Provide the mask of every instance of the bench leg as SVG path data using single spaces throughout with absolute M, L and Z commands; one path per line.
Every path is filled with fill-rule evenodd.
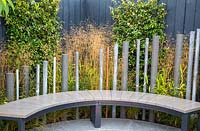
M 100 128 L 101 126 L 101 106 L 99 105 L 94 105 L 96 106 L 92 106 L 91 109 L 91 118 L 90 118 L 95 128 Z
M 25 131 L 25 121 L 23 119 L 19 119 L 18 122 L 18 131 Z
M 181 120 L 181 131 L 189 131 L 189 115 L 187 114 L 183 114 Z
M 198 115 L 198 120 L 197 131 L 200 131 L 200 112 Z

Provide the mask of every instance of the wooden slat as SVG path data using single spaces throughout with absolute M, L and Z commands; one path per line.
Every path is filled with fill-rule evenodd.
M 187 34 L 191 31 L 195 30 L 194 29 L 195 14 L 195 12 L 196 0 L 186 0 L 186 7 L 185 18 L 184 33 Z
M 167 4 L 167 8 L 168 14 L 166 17 L 167 27 L 166 28 L 166 32 L 169 36 L 173 36 L 174 35 L 175 21 L 176 7 L 176 1 L 178 0 L 168 0 Z
M 49 108 L 60 105 L 79 102 L 90 101 L 114 101 L 135 102 L 143 104 L 148 104 L 152 106 L 158 106 L 178 111 L 178 112 L 187 113 L 200 110 L 200 103 L 198 102 L 194 102 L 189 100 L 181 99 L 176 97 L 166 96 L 154 94 L 137 92 L 123 91 L 108 91 L 91 90 L 89 91 L 77 91 L 65 92 L 53 94 L 44 95 L 31 97 L 19 100 L 2 105 L 0 105 L 0 116 L 14 117 L 21 118 L 26 118 L 35 113 L 43 110 Z
M 184 29 L 184 25 L 185 15 L 185 4 L 186 0 L 177 0 L 176 11 L 175 26 L 175 33 L 183 33 Z
M 200 5 L 200 0 L 196 0 L 196 6 L 195 19 L 195 26 L 194 24 L 195 28 L 194 30 L 197 30 L 195 29 L 200 28 L 200 7 L 199 9 Z
M 106 1 L 105 13 L 106 11 L 105 15 L 106 19 L 105 17 L 106 21 L 105 19 L 106 23 L 104 24 L 109 23 L 107 24 L 112 24 L 113 22 L 110 10 L 110 7 L 114 7 L 113 6 L 112 0 L 106 0 L 105 3 Z
M 63 27 L 66 29 L 69 29 L 69 12 L 70 14 L 69 5 L 69 0 L 62 0 L 64 1 L 63 4 L 64 4 L 63 7 L 64 12 L 63 13 L 63 18 L 64 22 L 63 25 L 64 23 Z
M 102 24 L 106 23 L 106 10 L 107 4 L 106 6 L 106 1 L 109 1 L 107 0 L 100 0 L 100 9 L 99 13 L 100 17 L 99 15 L 100 18 L 100 22 L 99 20 L 100 24 Z

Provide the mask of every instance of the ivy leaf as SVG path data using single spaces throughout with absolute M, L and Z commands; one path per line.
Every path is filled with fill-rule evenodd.
M 6 5 L 4 9 L 5 11 L 5 15 L 7 16 L 9 12 L 9 7 L 7 6 Z
M 7 5 L 7 1 L 5 0 L 1 0 L 5 8 Z
M 13 10 L 14 10 L 14 6 L 12 1 L 11 0 L 7 0 L 9 5 L 9 7 L 10 5 Z

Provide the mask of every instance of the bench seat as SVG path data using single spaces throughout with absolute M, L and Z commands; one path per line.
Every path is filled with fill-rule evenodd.
M 183 128 L 187 128 L 188 131 L 188 115 L 195 113 L 199 113 L 200 109 L 200 103 L 174 97 L 148 93 L 135 92 L 127 91 L 119 91 L 105 90 L 101 91 L 97 90 L 87 90 L 85 91 L 74 91 L 57 93 L 31 97 L 7 103 L 3 105 L 0 105 L 0 119 L 13 120 L 18 121 L 20 126 L 19 130 L 24 130 L 25 126 L 24 123 L 34 118 L 46 113 L 61 109 L 65 109 L 67 108 L 85 106 L 91 106 L 95 107 L 94 113 L 98 123 L 100 118 L 97 118 L 96 113 L 99 108 L 97 108 L 98 106 L 105 105 L 128 106 L 156 110 L 164 112 L 182 117 L 183 124 L 182 130 L 186 130 Z

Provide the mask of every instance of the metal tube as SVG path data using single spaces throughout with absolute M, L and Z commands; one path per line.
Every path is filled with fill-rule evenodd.
M 180 71 L 181 59 L 182 55 L 183 41 L 184 35 L 182 34 L 177 34 L 176 47 L 175 55 L 175 59 L 174 64 L 175 62 L 174 67 L 174 84 L 176 93 L 177 95 L 177 88 L 179 88 L 180 82 Z
M 187 83 L 186 95 L 186 99 L 190 100 L 191 92 L 192 75 L 193 65 L 194 48 L 195 31 L 191 31 L 190 34 L 189 49 L 189 55 L 188 64 Z
M 118 44 L 115 44 L 114 47 L 114 66 L 113 81 L 113 90 L 117 90 L 117 77 L 118 63 Z M 112 109 L 112 118 L 116 118 L 116 106 L 113 106 Z
M 39 96 L 40 92 L 40 66 L 41 65 L 37 64 L 36 71 L 36 96 Z
M 145 47 L 145 60 L 143 61 L 145 61 L 144 65 L 145 63 L 144 68 L 144 77 L 143 92 L 147 93 L 146 92 L 147 88 L 147 82 L 148 82 L 147 78 L 148 64 L 148 54 L 149 42 L 149 38 L 146 38 Z M 143 109 L 142 118 L 142 120 L 145 120 L 146 113 L 145 109 Z
M 63 54 L 62 57 L 62 92 L 68 91 L 68 55 L 67 54 Z
M 126 91 L 127 89 L 128 75 L 128 58 L 129 44 L 128 42 L 123 42 L 123 46 L 122 59 L 123 63 L 122 64 L 122 90 Z M 121 107 L 120 112 L 120 118 L 125 118 L 126 116 L 125 108 L 123 107 Z
M 151 70 L 151 82 L 150 80 L 151 93 L 154 93 L 154 89 L 156 84 L 157 74 L 158 66 L 158 62 L 159 46 L 159 36 L 154 36 L 153 39 L 152 54 Z M 150 122 L 154 122 L 155 116 L 154 117 L 154 113 L 151 109 L 149 115 L 149 120 Z
M 199 55 L 200 41 L 200 29 L 197 29 L 197 33 L 196 44 L 195 59 L 194 63 L 194 67 L 193 82 L 193 88 L 192 97 L 192 101 L 196 101 L 196 94 L 197 84 L 198 70 L 199 59 Z
M 56 57 L 54 57 L 53 62 L 53 93 L 56 93 Z
M 48 80 L 48 61 L 43 61 L 43 95 L 46 94 L 47 94 L 47 90 Z
M 24 79 L 23 83 L 25 87 L 25 96 L 28 97 L 29 93 L 30 84 L 29 71 L 29 66 L 23 66 L 22 69 L 23 75 L 23 79 Z
M 100 49 L 100 78 L 99 89 L 102 90 L 103 90 L 103 49 Z
M 76 52 L 76 91 L 79 91 L 79 52 Z M 76 119 L 79 119 L 79 108 L 76 108 Z
M 140 66 L 139 68 L 140 64 L 140 41 L 141 40 L 137 39 L 137 50 L 136 63 L 136 92 L 139 92 L 139 70 Z
M 7 97 L 9 101 L 13 101 L 14 99 L 14 74 L 12 73 L 6 73 L 6 89 Z
M 20 99 L 19 98 L 19 70 L 17 68 L 16 73 L 16 100 Z

